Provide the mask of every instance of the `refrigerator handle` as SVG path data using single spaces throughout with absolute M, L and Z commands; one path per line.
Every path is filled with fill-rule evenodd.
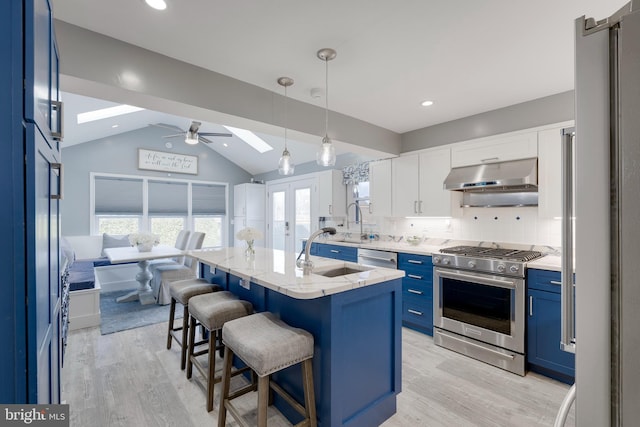
M 562 280 L 561 291 L 561 338 L 560 347 L 563 351 L 575 353 L 574 301 L 574 250 L 573 246 L 574 238 L 574 220 L 575 216 L 573 198 L 574 181 L 573 176 L 573 146 L 575 135 L 574 128 L 562 129 L 562 269 L 561 276 Z

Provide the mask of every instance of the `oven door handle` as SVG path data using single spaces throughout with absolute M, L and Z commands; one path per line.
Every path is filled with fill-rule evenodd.
M 498 280 L 490 278 L 479 276 L 466 274 L 462 273 L 445 271 L 438 269 L 438 275 L 441 277 L 457 280 L 459 280 L 492 286 L 495 286 L 508 289 L 516 289 L 516 284 L 514 280 Z

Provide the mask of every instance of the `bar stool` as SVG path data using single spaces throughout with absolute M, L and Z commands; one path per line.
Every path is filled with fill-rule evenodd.
M 192 297 L 189 302 L 189 313 L 190 317 L 187 368 L 186 375 L 189 380 L 192 376 L 193 365 L 198 370 L 205 380 L 207 393 L 207 411 L 211 411 L 213 407 L 214 384 L 220 382 L 221 378 L 215 376 L 215 363 L 216 339 L 225 323 L 238 318 L 250 315 L 253 311 L 253 306 L 248 301 L 240 300 L 233 294 L 227 290 L 213 293 L 200 295 Z M 209 332 L 208 340 L 195 342 L 195 330 L 198 323 Z M 208 363 L 206 367 L 199 361 L 198 356 L 208 354 Z M 207 349 L 195 351 L 195 347 L 199 346 L 208 342 Z M 249 367 L 234 371 L 233 375 L 237 375 L 249 369 Z
M 184 370 L 186 365 L 186 356 L 188 344 L 187 336 L 189 321 L 189 312 L 188 307 L 189 301 L 193 296 L 216 292 L 222 290 L 220 286 L 210 283 L 204 279 L 188 279 L 171 282 L 169 287 L 170 291 L 171 301 L 167 337 L 167 349 L 171 349 L 173 338 L 181 347 L 181 370 Z M 176 306 L 177 301 L 183 305 L 183 317 L 181 326 L 175 327 L 174 325 Z M 182 330 L 181 338 L 175 333 Z
M 258 375 L 258 399 L 257 426 L 267 427 L 267 410 L 270 389 L 272 389 L 285 399 L 295 410 L 306 418 L 297 425 L 316 427 L 317 425 L 312 366 L 314 347 L 314 337 L 308 332 L 288 325 L 271 313 L 263 312 L 234 320 L 225 324 L 221 334 L 225 347 L 222 378 L 220 405 L 218 417 L 218 427 L 224 427 L 226 423 L 226 414 L 227 410 L 240 425 L 247 425 L 237 409 L 232 405 L 231 400 L 250 391 L 248 387 L 230 394 L 230 380 L 233 355 L 237 356 Z M 298 363 L 302 363 L 302 372 L 305 401 L 304 407 L 270 379 L 270 375 Z

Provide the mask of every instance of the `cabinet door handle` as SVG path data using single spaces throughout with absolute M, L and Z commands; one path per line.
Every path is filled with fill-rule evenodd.
M 552 280 L 548 282 L 551 284 L 557 285 L 561 285 L 563 284 L 559 281 L 556 281 Z
M 424 201 L 420 200 L 418 205 L 419 207 L 418 211 L 420 211 L 417 213 L 423 213 L 422 208 L 422 204 L 423 202 Z
M 417 213 L 417 201 L 418 200 L 414 201 L 414 213 Z
M 372 211 L 372 203 L 370 202 L 368 207 L 369 213 L 370 214 L 374 213 Z
M 419 260 L 416 260 L 410 259 L 406 261 L 411 264 L 421 264 L 419 265 L 423 264 L 423 262 Z
M 333 211 L 331 203 L 329 206 L 329 214 L 332 215 L 333 215 Z
M 422 276 L 410 274 L 407 274 L 407 277 L 415 279 L 422 280 L 423 278 Z
M 63 103 L 60 101 L 51 101 L 52 110 L 56 112 L 56 131 L 51 131 L 52 138 L 58 141 L 62 141 L 64 137 L 64 130 L 63 126 L 64 120 L 63 121 L 64 112 Z
M 421 316 L 424 314 L 421 312 L 416 310 L 408 309 L 407 311 L 412 314 Z
M 529 316 L 532 317 L 533 315 L 533 296 L 529 296 Z
M 51 163 L 51 168 L 55 170 L 58 170 L 58 175 L 57 173 L 59 183 L 58 184 L 58 194 L 51 194 L 50 198 L 56 200 L 62 200 L 63 198 L 63 164 L 61 163 Z
M 490 161 L 499 160 L 499 157 L 491 157 L 489 158 L 481 159 L 481 162 L 486 162 Z
M 333 253 L 340 253 L 340 251 L 338 250 L 331 249 L 330 252 Z
M 412 289 L 408 289 L 408 292 L 414 294 L 421 295 L 424 293 L 421 291 Z

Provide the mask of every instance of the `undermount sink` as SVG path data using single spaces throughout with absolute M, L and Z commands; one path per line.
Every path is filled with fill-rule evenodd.
M 315 274 L 321 275 L 327 277 L 337 277 L 355 273 L 360 273 L 371 269 L 363 268 L 341 267 L 332 269 L 329 270 L 316 272 Z

